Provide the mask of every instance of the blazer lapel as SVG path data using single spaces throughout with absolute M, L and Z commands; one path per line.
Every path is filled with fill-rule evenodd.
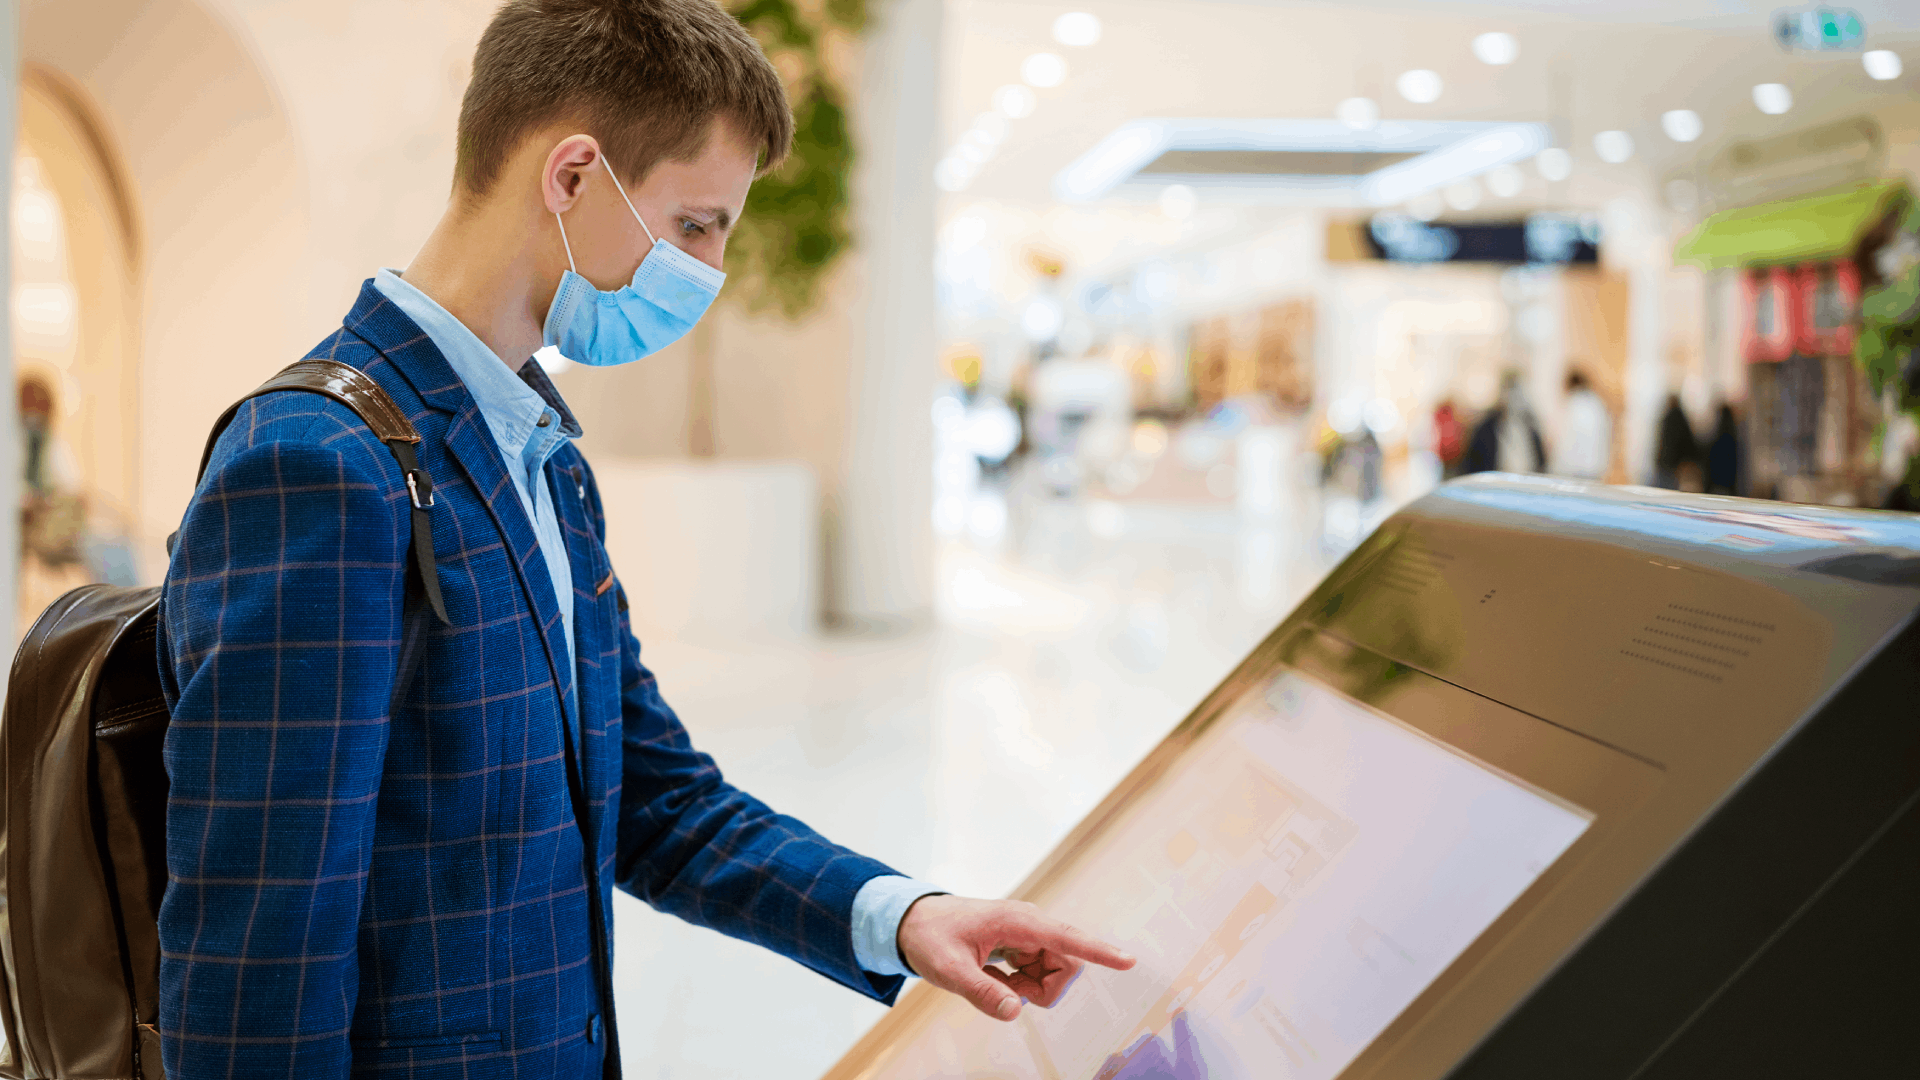
M 403 375 L 430 408 L 452 414 L 442 441 L 487 509 L 503 541 L 541 638 L 563 717 L 567 717 L 574 686 L 573 671 L 559 659 L 568 654 L 558 646 L 563 624 L 533 527 L 505 469 L 500 449 L 480 416 L 477 405 L 429 336 L 367 281 L 346 327 L 374 347 Z
M 598 605 L 611 580 L 610 568 L 596 551 L 597 543 L 582 497 L 578 472 L 561 463 L 562 455 L 558 454 L 548 462 L 545 471 L 568 553 L 574 597 L 574 670 L 597 695 L 607 684 L 598 667 L 604 661 L 600 653 L 607 646 L 601 626 Z M 587 777 L 589 790 L 602 791 L 611 778 L 601 777 L 595 764 L 603 760 L 603 747 L 583 744 L 582 761 L 591 774 Z M 605 736 L 605 716 L 590 716 L 583 705 L 576 713 L 584 744 Z

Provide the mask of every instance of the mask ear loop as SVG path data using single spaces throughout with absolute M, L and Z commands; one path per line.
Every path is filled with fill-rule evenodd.
M 609 177 L 613 181 L 623 200 L 627 204 L 637 221 L 641 224 L 644 231 L 652 244 L 657 244 L 658 242 L 633 204 L 609 166 L 607 170 Z
M 556 211 L 555 216 L 562 235 L 563 243 L 569 262 L 569 270 L 577 274 L 577 268 L 575 264 L 561 214 Z
M 619 193 L 638 223 L 640 223 L 651 244 L 659 243 L 631 202 L 617 178 L 608 166 L 607 171 L 610 179 L 612 179 Z M 559 212 L 554 213 L 562 235 L 563 243 L 569 262 L 570 269 L 577 274 L 577 269 L 564 225 L 564 220 Z

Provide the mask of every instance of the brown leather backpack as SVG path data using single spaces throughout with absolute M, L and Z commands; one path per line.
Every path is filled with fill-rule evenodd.
M 165 835 L 168 783 L 161 751 L 170 718 L 159 680 L 155 616 L 161 589 L 93 585 L 73 589 L 39 616 L 16 652 L 0 725 L 0 773 L 6 782 L 0 834 L 0 1014 L 6 1037 L 0 1076 L 12 1080 L 158 1080 L 164 1076 L 157 1025 L 160 948 L 156 919 L 166 884 Z M 429 611 L 446 622 L 435 569 L 431 531 L 432 479 L 414 455 L 420 436 L 384 390 L 360 370 L 329 360 L 302 360 L 229 407 L 209 434 L 199 470 L 203 476 L 215 443 L 244 400 L 285 389 L 322 394 L 350 407 L 391 450 L 405 475 L 413 511 L 408 604 L 394 699 L 399 700 L 415 666 Z

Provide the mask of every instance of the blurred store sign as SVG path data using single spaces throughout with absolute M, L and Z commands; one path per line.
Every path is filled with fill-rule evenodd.
M 1364 244 L 1359 253 L 1367 257 L 1399 262 L 1482 262 L 1520 264 L 1591 264 L 1597 262 L 1601 226 L 1594 215 L 1536 214 L 1521 222 L 1432 225 L 1403 214 L 1382 214 L 1372 218 L 1363 234 Z
M 1865 35 L 1863 22 L 1857 12 L 1850 9 L 1822 6 L 1778 10 L 1772 18 L 1775 38 L 1784 50 L 1804 52 L 1835 51 L 1860 51 L 1863 47 Z
M 1124 123 L 1055 176 L 1053 193 L 1064 202 L 1090 202 L 1116 193 L 1157 197 L 1172 185 L 1202 191 L 1210 201 L 1238 200 L 1337 206 L 1388 206 L 1535 155 L 1549 146 L 1552 131 L 1543 123 L 1384 121 L 1356 126 L 1351 116 L 1342 120 L 1150 118 Z
M 1823 192 L 1816 196 L 1724 210 L 1705 220 L 1675 245 L 1675 262 L 1712 270 L 1759 266 L 1784 266 L 1843 260 L 1860 251 L 1867 238 L 1891 234 L 1888 222 L 1906 211 L 1913 198 L 1904 180 L 1886 180 Z

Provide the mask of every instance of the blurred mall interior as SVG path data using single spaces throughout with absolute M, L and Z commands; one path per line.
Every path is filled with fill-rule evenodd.
M 613 371 L 542 358 L 578 413 L 610 512 L 610 548 L 665 694 L 735 781 L 839 840 L 959 892 L 1003 895 L 1341 558 L 1391 512 L 1454 475 L 1496 469 L 1856 508 L 1913 505 L 1920 381 L 1910 359 L 1920 316 L 1920 3 L 1864 0 L 1803 20 L 1760 0 L 873 0 L 800 3 L 809 42 L 774 50 L 803 107 L 800 163 L 835 182 L 777 188 L 715 314 L 665 354 Z M 10 328 L 16 428 L 13 636 L 75 583 L 157 583 L 210 424 L 222 408 L 326 335 L 376 268 L 405 266 L 444 207 L 470 54 L 494 0 L 4 0 L 0 58 L 13 67 Z M 622 1040 L 632 1077 L 817 1077 L 884 1011 L 770 954 L 691 929 L 622 899 L 618 966 Z

